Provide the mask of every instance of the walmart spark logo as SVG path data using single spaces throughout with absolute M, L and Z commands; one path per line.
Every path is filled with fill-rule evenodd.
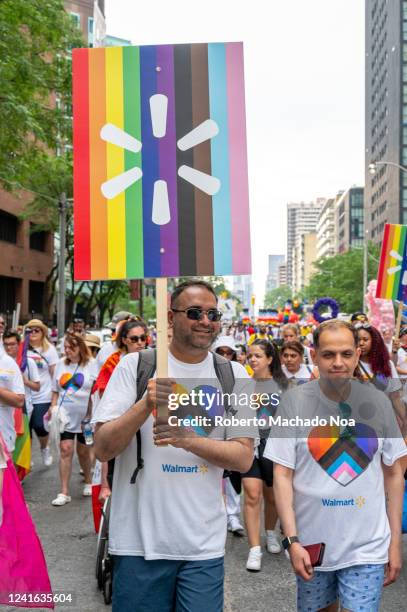
M 366 503 L 366 499 L 362 496 L 358 496 L 355 501 L 356 505 L 360 508 L 362 508 L 365 504 Z
M 403 258 L 397 251 L 393 250 L 390 251 L 390 256 L 395 259 L 395 260 L 400 262 L 400 265 L 398 265 L 391 267 L 387 269 L 387 273 L 390 277 L 396 274 L 402 270 L 402 266 Z M 404 270 L 403 276 L 401 282 L 403 286 L 407 285 L 407 270 Z
M 220 190 L 221 181 L 217 178 L 186 165 L 181 165 L 178 169 L 178 175 L 183 179 L 208 195 L 213 196 Z M 167 184 L 165 180 L 158 179 L 154 181 L 152 216 L 152 222 L 158 225 L 164 225 L 170 222 L 171 218 Z M 177 146 L 180 151 L 186 151 L 198 145 L 215 137 L 219 132 L 218 124 L 211 119 L 207 119 L 177 141 Z M 105 182 L 101 185 L 101 192 L 106 199 L 113 199 L 142 178 L 143 173 L 140 167 L 134 167 Z M 142 143 L 138 140 L 114 124 L 108 123 L 102 127 L 100 134 L 101 139 L 108 143 L 115 145 L 130 152 L 139 153 L 142 149 Z M 153 136 L 158 139 L 165 138 L 167 131 L 167 121 L 168 97 L 162 94 L 156 94 L 150 97 L 150 111 Z

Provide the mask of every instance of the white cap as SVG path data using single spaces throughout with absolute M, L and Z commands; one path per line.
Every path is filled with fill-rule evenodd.
M 237 351 L 237 347 L 232 336 L 228 336 L 224 335 L 218 337 L 212 346 L 212 350 L 215 351 L 219 348 L 222 347 L 227 347 L 231 349 L 231 350 L 235 352 Z

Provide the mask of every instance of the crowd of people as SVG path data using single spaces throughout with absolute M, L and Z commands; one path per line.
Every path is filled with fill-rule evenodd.
M 289 323 L 271 327 L 266 322 L 223 324 L 214 290 L 207 282 L 192 280 L 180 284 L 172 293 L 169 314 L 168 380 L 151 377 L 141 390 L 140 351 L 155 349 L 155 335 L 145 322 L 130 312 L 117 312 L 109 324 L 113 337 L 101 346 L 99 336 L 87 333 L 82 320 L 71 322 L 59 354 L 46 324 L 34 318 L 21 330 L 7 330 L 0 314 L 0 431 L 11 454 L 16 440 L 14 412 L 24 410 L 39 442 L 43 464 L 48 467 L 53 463 L 49 430 L 53 423 L 59 434 L 60 491 L 50 503 L 60 507 L 72 501 L 69 488 L 75 445 L 84 480 L 83 497 L 92 495 L 91 474 L 96 458 L 101 464 L 100 503 L 111 495 L 109 550 L 114 559 L 113 611 L 187 610 L 216 612 L 223 609 L 225 527 L 236 537 L 248 537 L 247 571 L 258 572 L 262 566 L 262 524 L 266 534 L 265 549 L 269 554 L 280 554 L 284 548 L 296 573 L 298 610 L 337 612 L 337 609 L 379 611 L 382 586 L 395 581 L 401 568 L 401 507 L 406 467 L 407 327 L 395 339 L 393 330 L 376 330 L 363 313 L 355 313 L 348 321 L 328 320 L 303 334 L 300 325 Z M 266 418 L 251 424 L 252 410 L 236 400 L 220 408 L 238 419 L 241 425 L 175 426 L 155 411 L 174 390 L 174 381 L 190 389 L 216 385 L 230 396 L 250 387 L 256 397 L 278 398 L 257 409 L 257 417 L 292 417 L 355 414 L 364 424 L 313 429 L 305 435 L 301 427 L 289 425 L 279 430 Z M 326 551 L 320 566 L 313 558 L 314 551 L 303 546 L 323 543 Z M 86 442 L 83 425 L 91 420 L 94 431 L 94 445 Z M 203 415 L 190 407 L 176 412 L 189 419 Z M 366 406 L 374 407 L 378 421 L 371 422 Z M 114 458 L 113 484 L 107 464 Z M 202 413 L 214 416 L 215 412 L 206 406 Z

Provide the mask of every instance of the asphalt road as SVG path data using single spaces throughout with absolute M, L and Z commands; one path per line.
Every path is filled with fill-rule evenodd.
M 64 507 L 53 507 L 50 502 L 59 491 L 57 467 L 46 468 L 42 466 L 36 444 L 33 471 L 24 484 L 25 495 L 45 552 L 53 590 L 62 593 L 72 593 L 75 601 L 70 605 L 57 605 L 55 609 L 67 612 L 108 612 L 112 609 L 103 603 L 102 595 L 97 589 L 94 574 L 96 538 L 93 528 L 90 498 L 82 498 L 82 483 L 77 462 L 74 468 L 71 488 L 72 502 Z M 282 553 L 278 555 L 263 554 L 263 570 L 258 573 L 246 572 L 247 538 L 235 538 L 229 535 L 227 545 L 225 591 L 225 612 L 295 612 L 295 581 L 288 562 Z M 404 536 L 404 554 L 405 564 L 399 582 L 386 589 L 381 610 L 385 612 L 402 612 L 407 609 L 407 536 Z M 23 608 L 0 608 L 11 612 Z

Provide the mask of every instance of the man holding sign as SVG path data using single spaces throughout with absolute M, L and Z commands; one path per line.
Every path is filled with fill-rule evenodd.
M 253 429 L 243 426 L 200 427 L 187 429 L 168 425 L 168 417 L 154 420 L 152 413 L 157 404 L 168 403 L 168 397 L 174 390 L 187 387 L 189 392 L 199 389 L 218 391 L 221 387 L 217 365 L 209 349 L 220 330 L 221 313 L 217 310 L 217 298 L 211 286 L 203 281 L 190 280 L 178 286 L 172 294 L 169 323 L 174 329 L 168 357 L 168 372 L 172 380 L 149 380 L 146 395 L 136 403 L 138 353 L 123 358 L 113 374 L 102 400 L 93 416 L 97 427 L 95 438 L 95 453 L 102 462 L 116 457 L 111 507 L 109 549 L 114 558 L 113 611 L 185 610 L 220 612 L 223 608 L 223 562 L 226 531 L 226 516 L 221 491 L 223 469 L 247 472 L 253 459 Z M 182 409 L 183 416 L 200 416 L 204 419 L 224 413 L 223 406 L 196 406 L 192 404 Z M 137 453 L 136 432 L 140 430 L 145 464 L 135 483 L 131 484 Z M 236 382 L 233 391 L 238 387 L 238 377 L 247 383 L 247 373 L 239 363 L 230 363 L 231 372 Z M 253 416 L 247 406 L 234 406 L 230 413 L 240 422 Z M 179 383 L 174 388 L 173 379 Z

